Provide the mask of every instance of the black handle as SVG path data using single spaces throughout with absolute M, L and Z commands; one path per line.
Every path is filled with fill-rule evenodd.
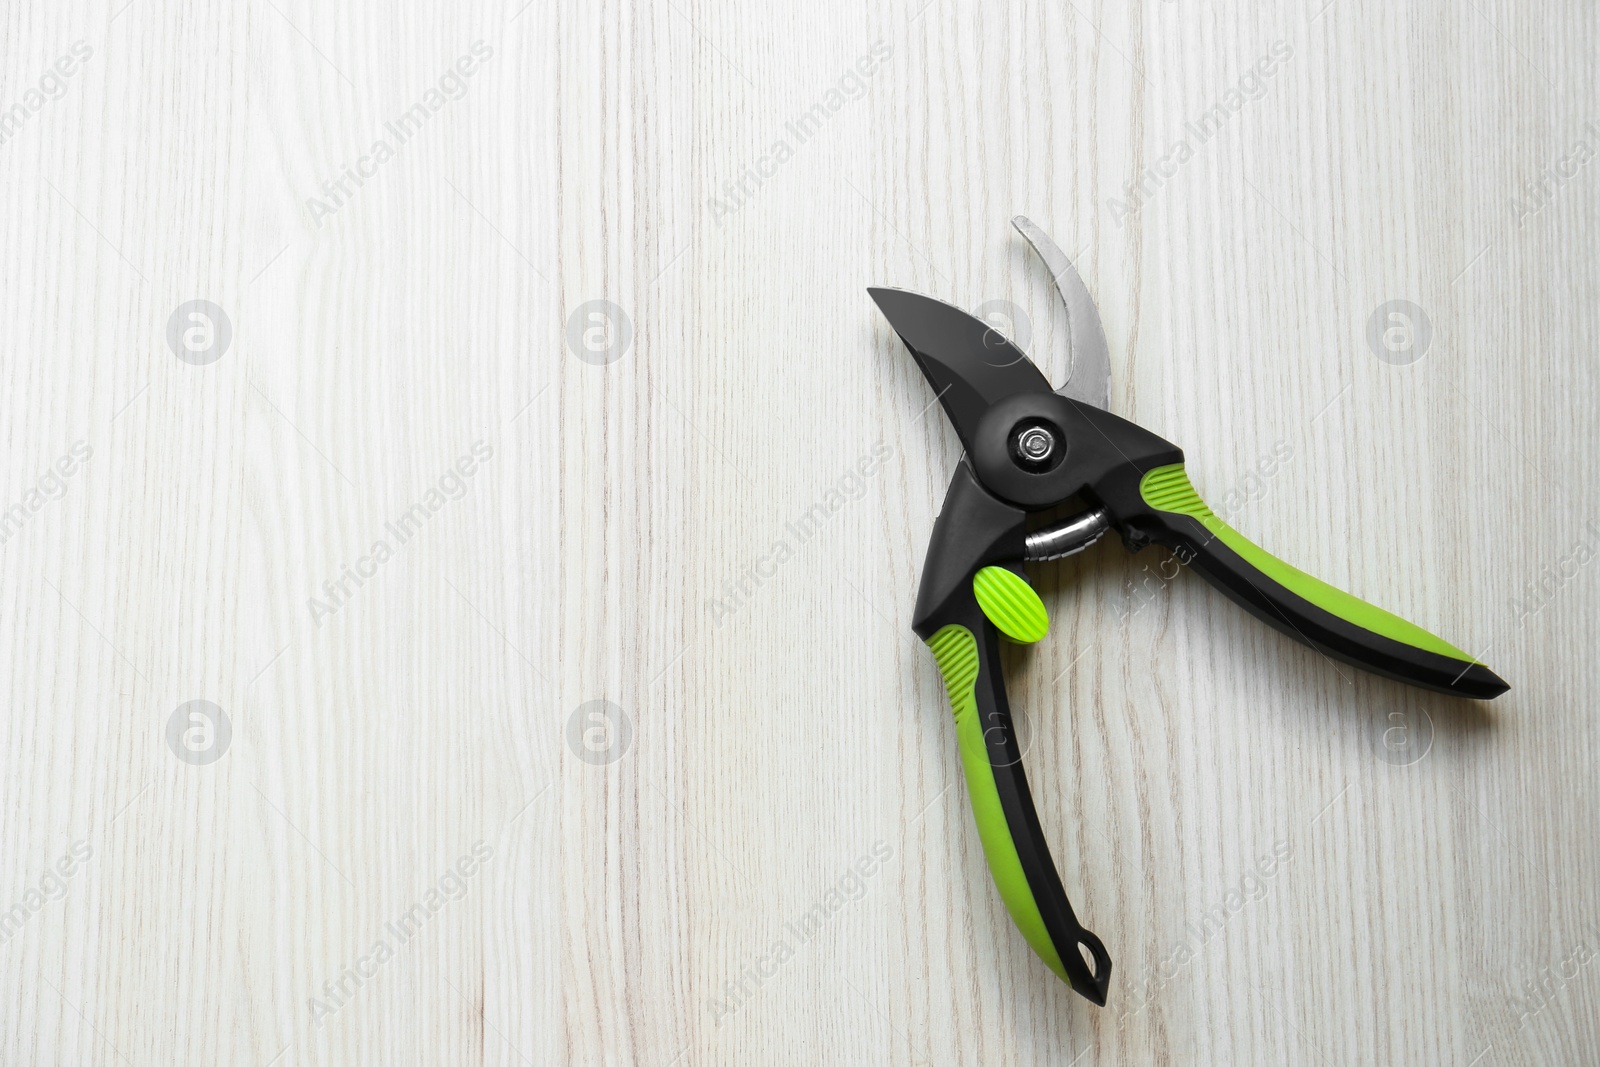
M 943 675 L 954 715 L 969 797 L 991 875 L 1014 922 L 1039 957 L 1074 990 L 1096 1004 L 1104 1006 L 1112 963 L 1100 938 L 1079 924 L 1061 881 L 1038 818 L 1019 750 L 1000 666 L 999 635 L 971 594 L 927 640 Z M 1092 969 L 1080 948 L 1093 960 Z
M 1000 664 L 998 618 L 1014 640 L 1037 640 L 1046 625 L 1042 606 L 1021 573 L 1019 561 L 1025 553 L 1026 514 L 984 490 L 965 461 L 954 475 L 930 541 L 918 597 L 914 629 L 929 644 L 941 669 L 953 710 L 968 792 L 989 868 L 1011 917 L 1040 958 L 1077 992 L 1098 1005 L 1105 1003 L 1112 961 L 1098 937 L 1078 924 L 1039 823 L 1015 735 Z
M 1418 626 L 1298 570 L 1253 543 L 1214 514 L 1194 490 L 1180 462 L 1149 471 L 1138 486 L 1146 508 L 1135 525 L 1151 539 L 1170 548 L 1199 575 L 1257 618 L 1291 637 L 1331 657 L 1377 674 L 1434 691 L 1476 699 L 1491 699 L 1510 689 L 1507 683 L 1475 657 Z

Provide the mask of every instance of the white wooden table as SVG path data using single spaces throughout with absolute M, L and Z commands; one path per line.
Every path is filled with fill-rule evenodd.
M 20 2 L 0 15 L 0 397 L 0 650 L 0 1064 L 1595 1063 L 1600 1057 L 1600 795 L 1595 791 L 1600 467 L 1594 442 L 1600 329 L 1600 16 L 1592 3 L 976 3 L 313 3 Z M 1515 687 L 1489 706 L 1426 695 L 1337 666 L 1263 628 L 1196 579 L 1109 543 L 1034 573 L 1055 624 L 1044 645 L 1010 657 L 1010 693 L 1032 730 L 1027 766 L 1071 899 L 1117 961 L 1106 1009 L 1075 997 L 1034 959 L 997 900 L 973 829 L 941 683 L 908 625 L 924 544 L 960 446 L 864 287 L 896 284 L 991 313 L 1058 380 L 1065 372 L 1064 318 L 1042 268 L 1007 225 L 1017 211 L 1038 219 L 1079 262 L 1106 319 L 1115 410 L 1184 445 L 1199 490 L 1272 552 L 1476 651 Z

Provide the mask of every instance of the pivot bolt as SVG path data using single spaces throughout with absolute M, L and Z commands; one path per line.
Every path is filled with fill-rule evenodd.
M 1035 425 L 1024 428 L 1014 440 L 1014 451 L 1018 459 L 1026 466 L 1037 468 L 1047 465 L 1056 452 L 1057 440 L 1050 430 L 1042 426 Z

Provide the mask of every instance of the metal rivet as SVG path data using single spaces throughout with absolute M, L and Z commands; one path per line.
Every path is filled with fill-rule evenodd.
M 1041 463 L 1048 460 L 1055 450 L 1056 442 L 1054 437 L 1046 428 L 1035 426 L 1024 430 L 1017 439 L 1017 449 L 1022 458 L 1032 463 Z

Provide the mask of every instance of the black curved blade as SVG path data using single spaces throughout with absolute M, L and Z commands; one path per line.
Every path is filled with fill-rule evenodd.
M 1048 380 L 1021 351 L 989 324 L 949 304 L 917 293 L 891 288 L 868 288 L 869 293 L 912 354 L 940 400 L 964 446 L 970 451 L 978 420 L 996 401 L 1021 393 L 1052 393 Z

